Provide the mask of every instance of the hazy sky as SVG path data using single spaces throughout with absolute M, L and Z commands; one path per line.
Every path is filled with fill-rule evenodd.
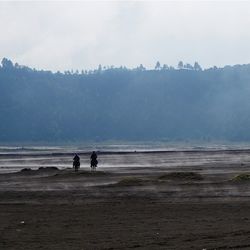
M 147 1 L 132 1 L 66 2 L 55 1 L 51 2 L 19 2 L 0 2 L 0 58 L 6 57 L 21 64 L 40 69 L 62 70 L 71 69 L 90 69 L 97 68 L 98 64 L 109 65 L 135 67 L 141 63 L 148 68 L 154 67 L 157 60 L 166 64 L 176 66 L 179 60 L 191 63 L 197 61 L 204 67 L 209 67 L 214 65 L 221 66 L 228 64 L 239 64 L 250 63 L 250 1 L 219 1 L 169 1 L 165 2 Z

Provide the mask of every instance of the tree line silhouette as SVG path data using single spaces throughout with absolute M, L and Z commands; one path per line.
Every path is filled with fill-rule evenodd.
M 141 64 L 136 69 L 129 69 L 125 67 L 104 67 L 100 65 L 96 70 L 86 71 L 67 71 L 63 73 L 32 69 L 26 66 L 21 66 L 4 57 L 0 69 L 0 142 L 65 142 L 95 140 L 203 140 L 223 140 L 250 141 L 249 129 L 250 125 L 250 65 L 237 65 L 220 68 L 215 67 L 207 69 L 202 69 L 198 62 L 193 65 L 179 61 L 177 68 L 157 62 L 154 69 L 148 70 Z

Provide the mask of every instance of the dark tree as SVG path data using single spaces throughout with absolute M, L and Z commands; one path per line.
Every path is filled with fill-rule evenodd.
M 155 66 L 155 70 L 160 70 L 161 68 L 160 62 L 158 60 Z
M 182 61 L 179 61 L 178 65 L 178 69 L 183 69 L 183 65 L 184 66 Z
M 102 71 L 102 65 L 100 63 L 98 67 L 98 72 L 101 73 Z
M 2 63 L 2 67 L 5 68 L 13 68 L 13 64 L 12 61 L 6 58 L 3 58 L 1 62 Z
M 194 69 L 192 65 L 188 63 L 184 65 L 184 68 L 189 70 L 193 70 Z
M 146 69 L 141 63 L 140 66 L 136 68 L 138 71 L 142 71 L 146 70 Z
M 169 68 L 167 64 L 164 64 L 162 68 L 162 70 L 168 70 Z
M 194 65 L 194 69 L 198 71 L 201 70 L 202 70 L 202 69 L 198 62 L 195 62 Z

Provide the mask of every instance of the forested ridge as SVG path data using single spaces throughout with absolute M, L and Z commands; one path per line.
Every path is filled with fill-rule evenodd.
M 0 70 L 0 142 L 69 142 L 91 140 L 203 140 L 223 140 L 250 141 L 250 64 L 244 65 L 226 66 L 222 68 L 215 67 L 202 70 L 197 62 L 194 66 L 180 62 L 177 69 L 157 63 L 155 69 L 147 70 L 141 65 L 134 69 L 107 67 L 99 66 L 97 70 L 87 71 L 70 71 L 53 73 L 49 71 L 37 70 L 15 64 L 4 57 Z

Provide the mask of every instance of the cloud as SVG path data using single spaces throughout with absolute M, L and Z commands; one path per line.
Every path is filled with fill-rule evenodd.
M 216 65 L 243 63 L 248 63 L 250 59 L 249 45 L 250 41 L 250 34 L 248 30 L 250 23 L 250 2 L 201 2 L 197 1 L 173 2 L 102 2 L 0 2 L 0 27 L 1 31 L 0 48 L 0 57 L 7 57 L 22 64 L 37 68 L 56 70 L 97 68 L 98 64 L 134 67 L 142 63 L 148 67 L 153 67 L 157 60 L 175 66 L 179 60 L 192 63 L 197 60 L 205 67 Z

